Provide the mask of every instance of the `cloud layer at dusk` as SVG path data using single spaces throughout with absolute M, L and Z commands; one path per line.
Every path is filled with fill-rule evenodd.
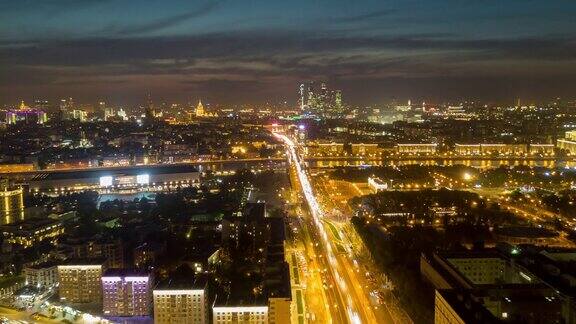
M 186 101 L 201 97 L 220 103 L 259 103 L 267 101 L 295 100 L 298 83 L 309 80 L 326 80 L 332 86 L 343 89 L 347 100 L 360 104 L 380 103 L 390 97 L 407 98 L 457 99 L 465 97 L 512 101 L 517 96 L 540 97 L 570 95 L 576 78 L 576 22 L 569 13 L 576 12 L 576 4 L 569 1 L 494 0 L 468 1 L 455 0 L 419 1 L 230 1 L 27 0 L 0 3 L 0 90 L 2 103 L 38 97 L 53 99 L 72 95 L 86 101 L 109 98 L 120 103 L 139 103 L 147 90 L 168 101 Z

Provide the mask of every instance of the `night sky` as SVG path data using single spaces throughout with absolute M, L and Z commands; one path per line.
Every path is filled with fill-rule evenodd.
M 514 102 L 514 98 L 539 99 L 555 96 L 576 97 L 576 0 L 386 0 L 370 1 L 348 0 L 300 0 L 296 1 L 250 0 L 211 1 L 191 0 L 0 0 L 0 103 L 12 103 L 21 99 L 73 97 L 82 102 L 103 99 L 119 104 L 135 104 L 143 102 L 149 90 L 157 101 L 188 101 L 200 98 L 216 103 L 258 103 L 285 100 L 295 104 L 298 83 L 308 80 L 327 80 L 330 87 L 342 88 L 346 102 L 353 104 L 381 103 L 393 97 L 401 99 L 455 100 L 473 98 Z

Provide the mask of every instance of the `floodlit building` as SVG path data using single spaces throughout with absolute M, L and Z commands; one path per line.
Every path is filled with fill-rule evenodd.
M 55 192 L 60 193 L 69 191 L 98 190 L 104 190 L 109 191 L 135 189 L 146 187 L 157 188 L 171 188 L 193 186 L 198 184 L 200 179 L 200 175 L 196 167 L 189 165 L 162 165 L 158 166 L 147 166 L 120 168 L 108 169 L 110 170 L 89 169 L 76 172 L 58 171 L 44 172 L 40 172 L 34 175 L 29 181 L 30 190 L 36 192 Z
M 24 213 L 23 190 L 21 187 L 17 188 L 10 187 L 7 183 L 0 183 L 0 224 L 7 224 L 24 218 Z
M 455 149 L 454 150 L 456 154 L 461 155 L 477 155 L 481 154 L 481 145 L 479 144 L 460 144 L 456 143 L 455 145 Z
M 108 269 L 102 277 L 103 309 L 104 316 L 144 316 L 149 314 L 151 307 L 151 277 L 149 273 L 141 271 L 136 271 L 121 269 Z
M 205 280 L 197 280 L 194 282 L 185 282 L 168 280 L 159 284 L 153 291 L 154 315 L 154 323 L 159 324 L 183 323 L 196 324 L 202 324 L 207 323 L 207 284 Z
M 29 107 L 22 101 L 18 109 L 9 110 L 6 114 L 6 124 L 15 124 L 19 122 L 32 123 L 43 124 L 47 122 L 47 115 L 43 110 L 33 109 Z
M 305 153 L 308 157 L 323 156 L 339 156 L 344 155 L 344 143 L 337 143 L 333 142 L 331 143 L 316 143 L 308 145 L 304 147 Z
M 457 154 L 462 155 L 488 155 L 492 154 L 507 155 L 522 155 L 528 153 L 528 144 L 503 144 L 499 143 L 487 144 L 460 144 L 456 143 L 454 150 Z
M 563 139 L 559 139 L 558 141 L 557 139 L 557 146 L 560 150 L 561 149 L 568 151 L 571 155 L 572 154 L 576 152 L 576 142 L 568 140 Z
M 368 180 L 368 184 L 369 188 L 373 190 L 374 192 L 378 192 L 383 191 L 388 189 L 388 184 L 379 178 L 375 177 L 369 177 Z
M 488 154 L 513 155 L 517 155 L 526 154 L 528 150 L 526 144 L 481 144 L 481 153 L 485 155 Z
M 196 117 L 202 118 L 203 117 L 218 117 L 218 114 L 214 112 L 206 111 L 203 104 L 202 103 L 200 99 L 195 110 L 195 113 Z
M 364 144 L 362 143 L 354 144 L 355 143 L 351 144 L 351 151 L 352 155 L 357 156 L 375 156 L 379 154 L 380 152 L 379 147 L 378 149 L 378 144 Z
M 96 259 L 92 260 L 88 259 L 72 259 L 63 264 L 58 266 L 58 272 L 60 300 L 64 302 L 81 303 L 100 303 L 102 300 L 102 275 L 105 269 L 105 260 L 101 259 Z
M 565 138 L 568 140 L 572 141 L 576 141 L 576 131 L 572 130 L 573 131 L 569 131 L 565 132 Z
M 409 144 L 397 144 L 397 149 L 399 153 L 418 154 L 424 153 L 425 154 L 431 154 L 436 153 L 437 149 L 437 144 L 432 144 L 428 143 L 420 144 L 419 143 L 413 144 L 407 143 Z
M 55 239 L 64 233 L 64 225 L 58 220 L 37 218 L 35 219 L 25 220 L 10 224 L 2 225 L 0 227 L 0 232 L 4 237 L 5 242 L 20 245 L 24 247 L 30 247 L 43 241 L 48 240 L 54 241 Z
M 270 297 L 268 300 L 268 323 L 273 324 L 290 324 L 291 322 L 294 304 L 292 303 L 292 299 L 289 297 L 282 297 Z
M 537 154 L 549 156 L 553 156 L 555 153 L 554 148 L 555 150 L 555 146 L 552 144 L 530 144 L 529 147 L 529 153 L 532 155 L 537 155 Z
M 26 284 L 29 285 L 39 287 L 50 287 L 54 285 L 58 282 L 58 271 L 56 262 L 47 262 L 39 264 L 31 265 L 24 267 L 24 272 Z
M 201 101 L 200 99 L 196 108 L 196 117 L 204 117 L 205 113 L 204 107 Z
M 264 305 L 257 305 L 255 306 L 216 306 L 212 308 L 213 324 L 229 324 L 236 323 L 259 324 L 263 324 L 268 323 L 268 306 Z

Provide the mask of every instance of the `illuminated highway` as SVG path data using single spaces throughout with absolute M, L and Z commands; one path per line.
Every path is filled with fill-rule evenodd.
M 286 144 L 288 159 L 295 172 L 311 216 L 311 226 L 304 226 L 307 238 L 304 243 L 310 244 L 318 251 L 316 260 L 323 271 L 325 281 L 326 297 L 330 302 L 330 322 L 341 323 L 345 321 L 349 323 L 379 323 L 394 322 L 389 314 L 382 311 L 382 307 L 378 308 L 374 306 L 370 299 L 369 291 L 364 290 L 366 286 L 358 274 L 362 272 L 351 254 L 347 252 L 335 236 L 334 232 L 327 229 L 328 223 L 324 221 L 324 213 L 317 200 L 306 172 L 302 166 L 301 160 L 297 152 L 295 143 L 289 138 L 283 134 L 273 133 Z

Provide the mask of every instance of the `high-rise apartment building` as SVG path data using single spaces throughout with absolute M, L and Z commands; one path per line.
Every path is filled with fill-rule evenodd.
M 100 303 L 102 300 L 102 285 L 101 280 L 103 272 L 105 269 L 105 260 L 101 259 L 72 259 L 63 264 L 58 266 L 59 292 L 61 301 L 76 303 Z
M 207 288 L 205 280 L 197 280 L 194 282 L 187 282 L 168 280 L 159 284 L 153 291 L 154 313 L 154 321 L 156 324 L 171 323 L 202 324 L 207 323 Z
M 151 306 L 151 277 L 149 273 L 142 271 L 119 269 L 108 269 L 102 277 L 103 309 L 104 316 L 144 316 L 149 314 Z
M 56 262 L 52 261 L 28 266 L 27 265 L 24 269 L 26 284 L 38 287 L 50 287 L 54 285 L 58 282 L 58 271 Z

